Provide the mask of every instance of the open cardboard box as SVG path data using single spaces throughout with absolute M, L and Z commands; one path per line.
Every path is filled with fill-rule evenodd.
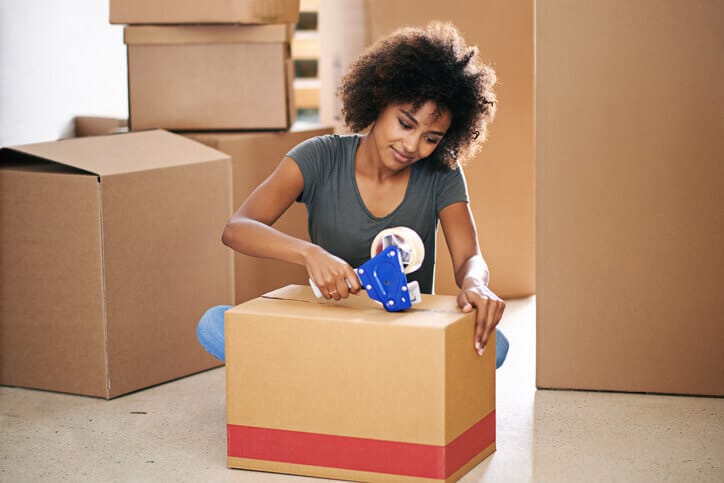
M 216 26 L 139 26 L 127 27 L 124 32 L 124 40 L 128 47 L 128 76 L 130 128 L 134 130 L 157 128 L 180 130 L 205 130 L 288 129 L 295 119 L 296 112 L 293 95 L 294 70 L 290 50 L 290 44 L 294 30 L 291 24 L 274 25 Z
M 164 130 L 135 133 L 83 138 L 5 148 L 0 151 L 0 384 L 37 388 L 109 398 L 220 365 L 196 342 L 196 322 L 208 307 L 233 301 L 232 253 L 220 244 L 220 235 L 231 212 L 231 167 L 228 155 Z
M 408 311 L 390 313 L 363 294 L 338 302 L 315 299 L 309 286 L 290 285 L 235 307 L 225 313 L 226 344 L 228 467 L 362 481 L 456 481 L 495 450 L 495 350 L 478 357 L 473 349 L 474 313 L 461 313 L 453 296 L 424 295 L 421 302 Z

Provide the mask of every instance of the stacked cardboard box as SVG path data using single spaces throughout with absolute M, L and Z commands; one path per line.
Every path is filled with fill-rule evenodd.
M 293 98 L 293 67 L 290 51 L 294 23 L 299 17 L 299 0 L 216 0 L 208 2 L 176 1 L 144 2 L 139 0 L 110 0 L 110 23 L 128 24 L 124 32 L 124 40 L 128 47 L 129 114 L 131 130 L 155 128 L 186 130 L 288 129 L 294 121 L 295 109 Z
M 225 0 L 200 3 L 168 1 L 150 3 L 133 0 L 110 0 L 110 23 L 125 23 L 124 40 L 128 47 L 129 110 L 131 130 L 158 128 L 179 130 L 191 138 L 230 154 L 233 159 L 233 195 L 235 207 L 239 207 L 253 189 L 267 177 L 291 148 L 311 136 L 332 133 L 331 129 L 318 126 L 293 125 L 296 111 L 293 96 L 294 67 L 289 53 L 294 27 L 299 15 L 299 1 Z M 274 261 L 257 259 L 237 254 L 235 258 L 236 286 L 236 302 L 240 303 L 289 283 L 304 283 L 307 278 L 305 269 Z M 303 207 L 294 205 L 275 225 L 292 236 L 307 238 L 307 216 Z

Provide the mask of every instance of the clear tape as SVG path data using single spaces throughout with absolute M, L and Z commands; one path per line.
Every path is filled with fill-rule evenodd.
M 411 273 L 419 269 L 424 259 L 425 253 L 424 245 L 420 237 L 415 231 L 410 228 L 402 226 L 398 226 L 385 229 L 378 233 L 371 244 L 370 253 L 371 258 L 375 256 L 390 245 L 394 245 L 400 248 L 405 275 Z

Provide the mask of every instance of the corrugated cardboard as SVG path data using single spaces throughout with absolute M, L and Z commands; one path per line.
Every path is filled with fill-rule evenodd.
M 128 46 L 129 109 L 131 130 L 161 128 L 185 130 L 287 129 L 296 117 L 293 96 L 293 65 L 290 55 L 290 41 L 294 31 L 289 24 L 257 26 L 222 26 L 126 27 L 124 40 Z
M 109 398 L 219 365 L 197 344 L 195 324 L 208 307 L 233 301 L 232 255 L 220 244 L 219 235 L 231 211 L 230 161 L 227 155 L 165 131 L 71 139 L 2 149 L 0 157 L 0 383 Z
M 233 182 L 233 202 L 236 210 L 259 184 L 271 174 L 283 157 L 290 149 L 308 138 L 332 133 L 332 128 L 296 122 L 288 132 L 188 133 L 188 137 L 228 154 L 232 157 Z M 235 257 L 236 303 L 238 304 L 259 296 L 278 287 L 293 283 L 302 284 L 307 283 L 308 275 L 304 267 L 283 262 L 246 256 L 236 253 Z M 309 240 L 306 208 L 303 204 L 295 203 L 275 222 L 274 227 L 289 235 Z
M 460 312 L 453 297 L 424 295 L 421 303 L 407 312 L 388 313 L 364 294 L 337 303 L 315 299 L 309 286 L 288 286 L 226 311 L 228 465 L 232 467 L 362 481 L 455 481 L 495 450 L 495 353 L 489 350 L 480 358 L 473 350 L 474 315 Z
M 384 1 L 380 0 L 367 0 L 370 9 L 368 14 L 372 41 L 402 26 L 424 26 L 431 20 L 451 21 L 459 28 L 468 43 L 478 46 L 481 58 L 496 70 L 499 80 L 496 90 L 499 103 L 499 109 L 484 147 L 466 169 L 472 211 L 477 224 L 480 246 L 491 270 L 491 286 L 495 292 L 505 298 L 525 296 L 535 292 L 535 188 L 534 157 L 535 153 L 534 110 L 534 0 L 486 0 L 478 2 L 449 2 L 409 0 Z M 437 293 L 454 294 L 458 292 L 447 247 L 441 229 L 439 233 L 435 289 Z
M 296 23 L 299 18 L 300 4 L 299 0 L 206 0 L 202 2 L 195 0 L 110 0 L 110 24 L 220 24 L 229 23 L 252 24 Z
M 684 3 L 671 0 L 634 2 L 620 0 L 588 2 L 572 8 L 571 2 L 555 0 L 538 3 L 537 165 L 538 206 L 537 385 L 542 388 L 567 388 L 724 396 L 724 249 L 724 145 L 722 138 L 724 62 L 721 21 L 724 16 L 724 3 L 715 1 Z
M 74 119 L 74 137 L 83 137 L 103 135 L 114 134 L 127 131 L 128 123 L 126 119 L 92 116 L 76 116 Z

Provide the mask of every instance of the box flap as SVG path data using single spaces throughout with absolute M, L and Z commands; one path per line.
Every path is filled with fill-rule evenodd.
M 212 26 L 187 25 L 163 26 L 129 26 L 124 29 L 124 43 L 131 45 L 185 44 L 232 43 L 279 43 L 290 42 L 294 34 L 294 24 L 274 24 L 272 25 L 234 25 Z
M 13 385 L 107 397 L 107 376 L 105 364 L 104 295 L 101 238 L 101 205 L 100 186 L 95 177 L 67 170 L 60 171 L 0 169 L 0 384 Z
M 100 176 L 108 176 L 116 174 L 151 170 L 183 165 L 227 159 L 228 155 L 186 138 L 163 130 L 148 131 L 114 135 L 70 139 L 52 142 L 15 146 L 9 149 L 22 153 L 94 173 Z

